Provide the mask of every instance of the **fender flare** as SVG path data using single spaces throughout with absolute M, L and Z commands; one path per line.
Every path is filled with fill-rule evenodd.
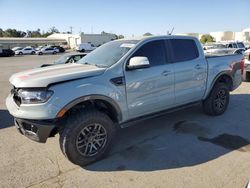
M 70 102 L 61 109 L 64 109 L 65 111 L 66 112 L 74 106 L 80 103 L 91 100 L 101 100 L 105 101 L 111 105 L 115 110 L 117 114 L 118 118 L 117 116 L 119 122 L 123 121 L 122 120 L 122 113 L 120 108 L 118 104 L 111 98 L 104 95 L 99 95 L 93 94 L 95 95 L 90 95 L 84 96 L 77 98 Z M 60 112 L 57 114 L 58 115 Z
M 221 72 L 218 74 L 216 76 L 213 80 L 211 84 L 209 90 L 210 88 L 210 92 L 211 91 L 215 84 L 221 76 L 225 76 L 223 75 L 230 77 L 230 78 L 232 82 L 233 85 L 233 79 L 231 75 L 232 74 L 230 74 L 226 71 L 222 71 L 224 72 Z M 230 90 L 233 88 L 229 88 Z

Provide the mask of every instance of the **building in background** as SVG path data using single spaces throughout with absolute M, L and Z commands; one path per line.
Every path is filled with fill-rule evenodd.
M 16 47 L 18 46 L 19 47 L 33 46 L 34 47 L 48 45 L 62 45 L 66 43 L 66 40 L 62 39 L 41 38 L 0 38 L 0 44 L 3 49 L 6 49 Z
M 78 35 L 73 34 L 55 33 L 51 35 L 46 38 L 55 39 L 62 39 L 66 40 L 70 48 L 74 48 L 78 45 L 82 43 L 90 43 L 97 47 L 105 43 L 116 39 L 116 35 L 114 34 L 107 33 L 95 34 L 86 34 L 82 33 Z
M 215 32 L 211 32 L 209 33 L 213 38 L 214 36 L 214 38 L 216 42 L 227 41 L 235 41 L 250 42 L 250 28 L 247 28 L 239 32 L 227 31 Z
M 227 31 L 210 32 L 209 34 L 214 38 L 216 42 L 229 41 L 236 41 L 247 42 L 245 43 L 250 42 L 250 28 L 247 28 L 239 32 Z M 177 35 L 192 36 L 197 38 L 200 39 L 203 34 L 195 33 L 184 33 L 180 34 L 175 34 Z
M 201 38 L 201 34 L 197 33 L 183 33 L 181 34 L 177 34 L 175 35 L 189 36 L 195 37 L 199 39 Z

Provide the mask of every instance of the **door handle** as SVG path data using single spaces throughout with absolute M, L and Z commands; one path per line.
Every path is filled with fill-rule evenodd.
M 166 70 L 162 72 L 163 77 L 164 76 L 168 76 L 171 72 L 171 71 Z
M 199 64 L 198 63 L 195 67 L 195 69 L 199 70 L 202 69 L 203 69 L 201 65 Z

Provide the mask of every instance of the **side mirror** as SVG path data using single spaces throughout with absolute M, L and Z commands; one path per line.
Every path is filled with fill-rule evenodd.
M 147 68 L 151 66 L 150 65 L 149 61 L 147 57 L 143 57 L 137 56 L 138 57 L 134 57 L 130 59 L 128 64 L 127 66 L 128 70 L 132 70 L 137 69 Z

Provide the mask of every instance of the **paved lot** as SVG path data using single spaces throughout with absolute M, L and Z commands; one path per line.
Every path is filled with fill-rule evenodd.
M 13 119 L 8 113 L 5 106 L 5 100 L 10 88 L 8 81 L 9 76 L 15 72 L 35 67 L 45 63 L 53 62 L 58 56 L 47 55 L 49 56 L 27 56 L 7 58 L 0 58 L 0 187 L 119 187 L 209 187 L 245 187 L 250 178 L 250 83 L 244 83 L 236 91 L 231 94 L 231 102 L 228 110 L 224 115 L 217 117 L 210 117 L 203 114 L 200 106 L 194 107 L 153 119 L 123 130 L 118 134 L 116 144 L 108 157 L 96 163 L 83 168 L 72 164 L 62 155 L 58 143 L 58 135 L 54 138 L 49 139 L 46 144 L 36 143 L 20 135 L 13 126 Z

